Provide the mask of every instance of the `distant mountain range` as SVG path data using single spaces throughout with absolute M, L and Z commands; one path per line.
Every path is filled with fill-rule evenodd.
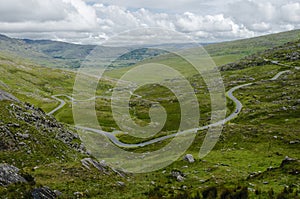
M 55 41 L 47 40 L 14 39 L 0 34 L 0 57 L 1 55 L 15 59 L 25 59 L 36 64 L 43 66 L 57 68 L 65 68 L 74 69 L 79 68 L 81 64 L 96 46 L 94 45 L 81 45 Z M 218 56 L 224 54 L 238 54 L 247 55 L 268 49 L 300 38 L 300 30 L 296 30 L 287 32 L 248 39 L 214 44 L 202 44 L 211 56 Z M 98 46 L 97 49 L 104 53 L 103 57 L 105 57 L 109 63 L 112 62 L 109 67 L 114 68 L 125 67 L 136 63 L 145 59 L 167 53 L 165 51 L 160 49 L 166 47 L 176 49 L 194 47 L 194 44 L 164 44 L 160 45 L 155 45 L 151 47 L 151 51 L 148 46 L 124 47 L 112 47 Z M 120 52 L 120 56 L 116 59 L 116 52 Z

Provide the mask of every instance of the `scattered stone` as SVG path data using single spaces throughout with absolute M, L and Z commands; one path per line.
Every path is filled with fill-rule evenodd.
M 270 171 L 274 169 L 271 165 L 270 167 L 267 168 L 267 171 Z
M 294 162 L 298 160 L 291 158 L 287 156 L 286 156 L 284 160 L 282 162 L 280 166 L 282 168 L 287 164 L 291 162 Z
M 209 179 L 203 179 L 198 181 L 202 182 L 200 183 L 205 183 L 209 181 Z
M 189 161 L 187 162 L 191 163 L 195 162 L 193 155 L 189 154 L 187 154 L 184 156 L 184 160 Z
M 177 181 L 180 182 L 184 180 L 184 175 L 181 171 L 177 170 L 173 170 L 172 172 L 171 170 L 171 176 L 175 178 L 176 178 Z
M 184 177 L 180 175 L 178 177 L 177 175 L 177 180 L 178 182 L 182 182 L 184 179 Z
M 121 177 L 124 178 L 126 177 L 127 173 L 121 170 L 113 168 L 114 167 L 110 167 L 113 172 L 114 172 Z
M 81 160 L 82 165 L 89 170 L 91 169 L 90 166 L 93 166 L 94 167 L 101 172 L 106 172 L 106 166 L 107 168 L 106 164 L 103 164 L 96 161 L 91 158 L 85 158 Z
M 289 144 L 299 144 L 300 142 L 300 141 L 296 140 L 297 141 L 290 141 Z
M 248 188 L 249 191 L 253 192 L 257 191 L 256 190 L 252 188 Z
M 38 169 L 40 167 L 36 166 L 34 167 L 33 168 L 34 171 Z
M 62 195 L 62 192 L 58 191 L 59 190 L 54 190 L 54 192 L 56 195 L 58 197 Z
M 123 187 L 125 186 L 125 183 L 120 181 L 118 181 L 117 184 L 118 186 Z
M 5 164 L 0 164 L 0 186 L 5 186 L 16 183 L 21 182 L 25 183 L 27 182 L 22 176 L 18 174 L 19 170 L 18 168 L 11 165 Z
M 31 136 L 29 134 L 25 134 L 17 133 L 16 135 L 21 138 L 26 139 L 27 139 Z
M 81 197 L 84 195 L 83 194 L 82 192 L 75 192 L 72 194 L 78 197 L 82 196 Z
M 26 143 L 22 142 L 19 142 L 19 145 L 22 146 L 26 146 Z
M 47 187 L 43 187 L 41 188 L 37 188 L 32 191 L 32 193 L 33 199 L 53 199 L 57 198 L 57 197 L 56 193 L 49 188 Z

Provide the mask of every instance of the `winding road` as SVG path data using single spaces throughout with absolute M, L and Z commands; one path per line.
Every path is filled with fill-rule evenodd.
M 236 86 L 230 89 L 226 94 L 228 98 L 232 100 L 235 104 L 235 109 L 229 116 L 222 120 L 215 123 L 200 127 L 193 129 L 191 129 L 176 133 L 168 135 L 153 139 L 152 140 L 141 143 L 135 144 L 130 144 L 124 143 L 118 140 L 116 136 L 117 132 L 112 132 L 114 133 L 107 132 L 97 129 L 80 126 L 76 126 L 76 128 L 83 130 L 92 132 L 100 134 L 105 136 L 110 139 L 111 142 L 120 147 L 129 148 L 143 147 L 152 144 L 169 139 L 175 137 L 179 135 L 190 133 L 194 133 L 198 131 L 208 129 L 208 128 L 217 126 L 222 125 L 236 118 L 241 111 L 243 107 L 242 103 L 232 94 L 238 89 L 252 85 L 252 84 L 256 82 L 251 82 L 253 83 L 248 83 Z M 69 96 L 65 95 L 61 94 L 63 95 L 56 95 L 52 96 L 52 98 L 60 102 L 60 105 L 47 114 L 51 115 L 63 107 L 66 103 L 65 101 L 59 98 L 57 98 L 61 96 L 69 98 L 72 101 L 76 101 L 75 99 Z M 287 71 L 282 71 L 278 73 L 272 78 L 269 80 L 273 81 L 277 80 L 280 76 L 286 73 L 290 72 L 290 70 L 285 70 Z M 97 96 L 83 101 L 93 100 L 97 98 L 100 98 L 102 96 Z

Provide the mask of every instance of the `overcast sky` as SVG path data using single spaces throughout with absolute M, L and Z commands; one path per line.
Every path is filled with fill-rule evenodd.
M 258 0 L 0 0 L 0 33 L 15 37 L 38 39 L 51 39 L 70 42 L 98 44 L 121 32 L 133 29 L 147 27 L 156 27 L 169 29 L 183 33 L 191 37 L 200 43 L 239 39 L 272 33 L 291 30 L 300 28 L 300 4 L 299 0 L 268 0 L 264 1 Z

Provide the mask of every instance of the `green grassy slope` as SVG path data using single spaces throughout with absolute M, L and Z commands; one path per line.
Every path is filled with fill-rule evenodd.
M 243 57 L 251 55 L 256 53 L 261 52 L 274 47 L 282 45 L 288 42 L 296 41 L 300 39 L 300 30 L 294 30 L 292 31 L 275 34 L 258 37 L 247 39 L 213 44 L 204 46 L 204 48 L 218 67 L 227 64 L 231 62 L 235 62 Z M 185 75 L 191 75 L 193 74 L 188 67 L 186 63 L 175 63 L 179 61 L 177 57 L 172 54 L 169 54 L 144 60 L 136 65 L 139 65 L 149 63 L 160 63 L 170 65 L 181 72 Z M 136 66 L 131 67 L 123 68 L 110 71 L 106 72 L 107 76 L 117 78 L 121 77 L 125 72 Z

